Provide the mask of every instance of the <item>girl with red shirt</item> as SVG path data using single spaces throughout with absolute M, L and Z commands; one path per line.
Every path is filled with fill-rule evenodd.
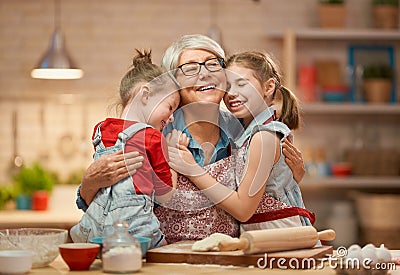
M 167 157 L 167 149 L 165 139 L 161 132 L 165 125 L 173 119 L 173 112 L 177 109 L 180 99 L 174 80 L 157 65 L 152 64 L 150 51 L 137 51 L 137 55 L 133 59 L 132 67 L 121 80 L 120 93 L 122 111 L 121 118 L 108 118 L 100 122 L 95 126 L 92 138 L 95 150 L 94 159 L 123 150 L 125 154 L 134 151 L 144 156 L 143 167 L 133 175 L 121 180 L 113 186 L 100 189 L 78 224 L 71 228 L 71 237 L 74 242 L 87 242 L 94 237 L 100 237 L 110 234 L 114 223 L 118 220 L 127 222 L 129 226 L 128 230 L 131 235 L 151 238 L 151 248 L 166 244 L 164 236 L 160 230 L 159 222 L 153 212 L 154 199 L 161 204 L 169 200 L 176 185 L 176 173 L 170 170 Z M 187 144 L 189 140 L 185 139 L 183 143 Z

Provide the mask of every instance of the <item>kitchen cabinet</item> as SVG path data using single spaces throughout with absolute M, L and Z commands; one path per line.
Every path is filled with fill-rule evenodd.
M 343 161 L 346 152 L 357 149 L 369 150 L 389 154 L 392 158 L 397 153 L 397 159 L 395 163 L 383 164 L 385 166 L 394 165 L 395 173 L 376 175 L 367 169 L 361 174 L 342 177 L 326 175 L 307 175 L 300 184 L 306 206 L 316 213 L 317 220 L 316 227 L 320 229 L 336 227 L 338 235 L 336 245 L 346 245 L 357 242 L 361 243 L 378 242 L 370 238 L 371 229 L 364 228 L 357 202 L 360 192 L 380 195 L 393 194 L 400 197 L 400 164 L 399 160 L 400 150 L 400 130 L 399 126 L 400 116 L 400 104 L 366 104 L 342 103 L 338 104 L 318 103 L 303 104 L 303 126 L 298 133 L 295 133 L 295 140 L 302 151 L 306 162 L 311 161 L 306 151 L 324 149 L 325 155 L 324 162 L 329 163 Z M 334 215 L 335 209 L 344 209 L 349 209 L 347 214 L 353 227 L 343 225 L 345 220 L 342 215 Z M 378 241 L 392 247 L 398 246 L 399 241 L 392 238 Z M 373 166 L 379 166 L 378 159 L 368 155 L 366 160 L 359 160 L 372 162 Z M 379 235 L 383 237 L 385 232 L 393 232 L 393 229 L 384 229 Z M 356 235 L 356 238 L 352 238 L 348 235 Z M 368 233 L 369 237 L 363 237 Z
M 400 153 L 400 131 L 399 124 L 400 118 L 399 89 L 398 72 L 396 77 L 397 103 L 383 104 L 372 104 L 357 102 L 326 103 L 316 100 L 301 103 L 303 118 L 302 128 L 295 133 L 295 144 L 301 149 L 305 162 L 315 161 L 315 152 L 322 152 L 320 158 L 327 164 L 344 161 L 346 152 L 357 149 L 365 149 L 380 152 L 385 152 L 391 155 Z M 267 37 L 271 43 L 277 43 L 282 47 L 279 53 L 281 65 L 285 78 L 285 85 L 296 93 L 299 66 L 321 59 L 336 59 L 346 73 L 349 46 L 358 45 L 387 45 L 392 46 L 396 54 L 400 54 L 400 30 L 360 29 L 340 29 L 336 30 L 316 29 L 301 29 L 299 30 L 273 31 L 268 32 Z M 300 184 L 306 206 L 317 214 L 316 228 L 323 229 L 329 227 L 334 207 L 344 202 L 349 204 L 354 211 L 352 214 L 355 220 L 359 219 L 355 203 L 357 192 L 364 192 L 378 194 L 394 194 L 400 197 L 400 165 L 397 157 L 397 167 L 395 173 L 385 174 L 372 174 L 366 169 L 365 174 L 353 175 L 342 177 L 331 176 L 327 174 L 308 173 Z M 400 58 L 395 55 L 396 72 L 400 71 Z M 361 243 L 368 241 L 359 236 L 357 242 Z
M 372 148 L 376 150 L 389 151 L 393 151 L 393 154 L 399 154 L 400 148 L 400 142 L 398 138 L 400 135 L 399 123 L 400 119 L 400 105 L 396 104 L 391 105 L 387 104 L 364 104 L 342 103 L 338 104 L 318 103 L 313 104 L 305 104 L 303 107 L 303 113 L 304 127 L 294 136 L 300 140 L 300 147 L 307 143 L 310 147 L 321 145 L 325 148 L 327 156 L 326 161 L 330 162 L 343 161 L 343 151 L 355 149 L 354 147 Z M 302 187 L 304 190 L 325 188 L 348 189 L 346 190 L 359 189 L 380 189 L 381 192 L 386 189 L 391 191 L 396 190 L 400 193 L 400 187 L 399 162 L 397 162 L 397 172 L 392 174 L 372 175 L 365 174 L 342 177 L 335 177 L 327 175 L 313 176 L 308 176 L 303 180 Z M 364 131 L 357 134 L 357 130 Z

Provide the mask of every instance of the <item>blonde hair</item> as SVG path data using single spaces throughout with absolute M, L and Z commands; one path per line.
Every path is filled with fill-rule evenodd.
M 232 55 L 227 61 L 227 67 L 235 64 L 252 70 L 254 76 L 260 83 L 262 85 L 270 78 L 274 79 L 275 83 L 275 89 L 273 93 L 273 99 L 276 99 L 276 91 L 280 90 L 282 97 L 282 103 L 281 112 L 278 120 L 286 124 L 291 130 L 298 129 L 300 125 L 300 109 L 298 101 L 295 95 L 287 88 L 281 84 L 281 75 L 278 71 L 278 67 L 268 54 L 255 51 L 249 51 Z

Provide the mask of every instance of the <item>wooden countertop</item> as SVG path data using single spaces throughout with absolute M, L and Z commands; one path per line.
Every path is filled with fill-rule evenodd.
M 303 270 L 301 271 L 297 270 L 261 269 L 254 267 L 239 267 L 231 266 L 209 265 L 174 264 L 143 263 L 143 267 L 136 274 L 144 274 L 183 275 L 192 274 L 190 275 L 203 274 L 223 275 L 230 274 L 228 275 L 243 274 L 280 274 L 285 273 L 297 274 L 300 272 L 306 274 L 336 274 L 335 271 L 327 267 L 322 270 Z M 48 275 L 63 274 L 73 274 L 78 273 L 69 271 L 68 267 L 59 255 L 50 266 L 43 268 L 31 269 L 30 274 L 44 274 Z M 80 271 L 79 274 L 109 274 L 107 273 L 103 273 L 102 268 L 101 261 L 97 259 L 88 271 Z
M 327 265 L 322 269 L 310 269 L 306 270 L 290 269 L 282 270 L 284 269 L 262 269 L 255 267 L 240 267 L 232 266 L 210 265 L 175 264 L 148 263 L 144 262 L 142 268 L 136 274 L 142 274 L 185 275 L 189 274 L 193 275 L 202 274 L 222 275 L 231 274 L 235 275 L 246 274 L 267 274 L 277 275 L 285 273 L 288 274 L 322 274 L 320 275 L 336 274 L 336 271 L 332 269 Z M 65 274 L 76 274 L 77 272 L 71 272 L 66 264 L 59 255 L 48 267 L 32 269 L 30 270 L 29 274 L 44 274 L 48 275 Z M 94 275 L 97 274 L 110 274 L 108 273 L 103 273 L 101 261 L 97 258 L 88 271 L 79 271 L 80 274 Z M 398 264 L 395 270 L 388 271 L 390 275 L 400 275 L 400 267 Z M 392 256 L 400 257 L 400 250 L 392 251 Z

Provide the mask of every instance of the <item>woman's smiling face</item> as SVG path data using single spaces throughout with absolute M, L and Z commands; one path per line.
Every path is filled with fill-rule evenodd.
M 182 88 L 180 92 L 181 98 L 181 105 L 197 102 L 220 103 L 225 93 L 226 87 L 226 77 L 224 69 L 214 72 L 209 71 L 201 64 L 200 72 L 196 75 L 192 76 L 185 76 L 180 69 L 177 70 L 176 77 Z M 201 63 L 218 56 L 206 50 L 196 49 L 188 49 L 183 51 L 179 59 L 178 66 L 190 62 L 197 62 Z

